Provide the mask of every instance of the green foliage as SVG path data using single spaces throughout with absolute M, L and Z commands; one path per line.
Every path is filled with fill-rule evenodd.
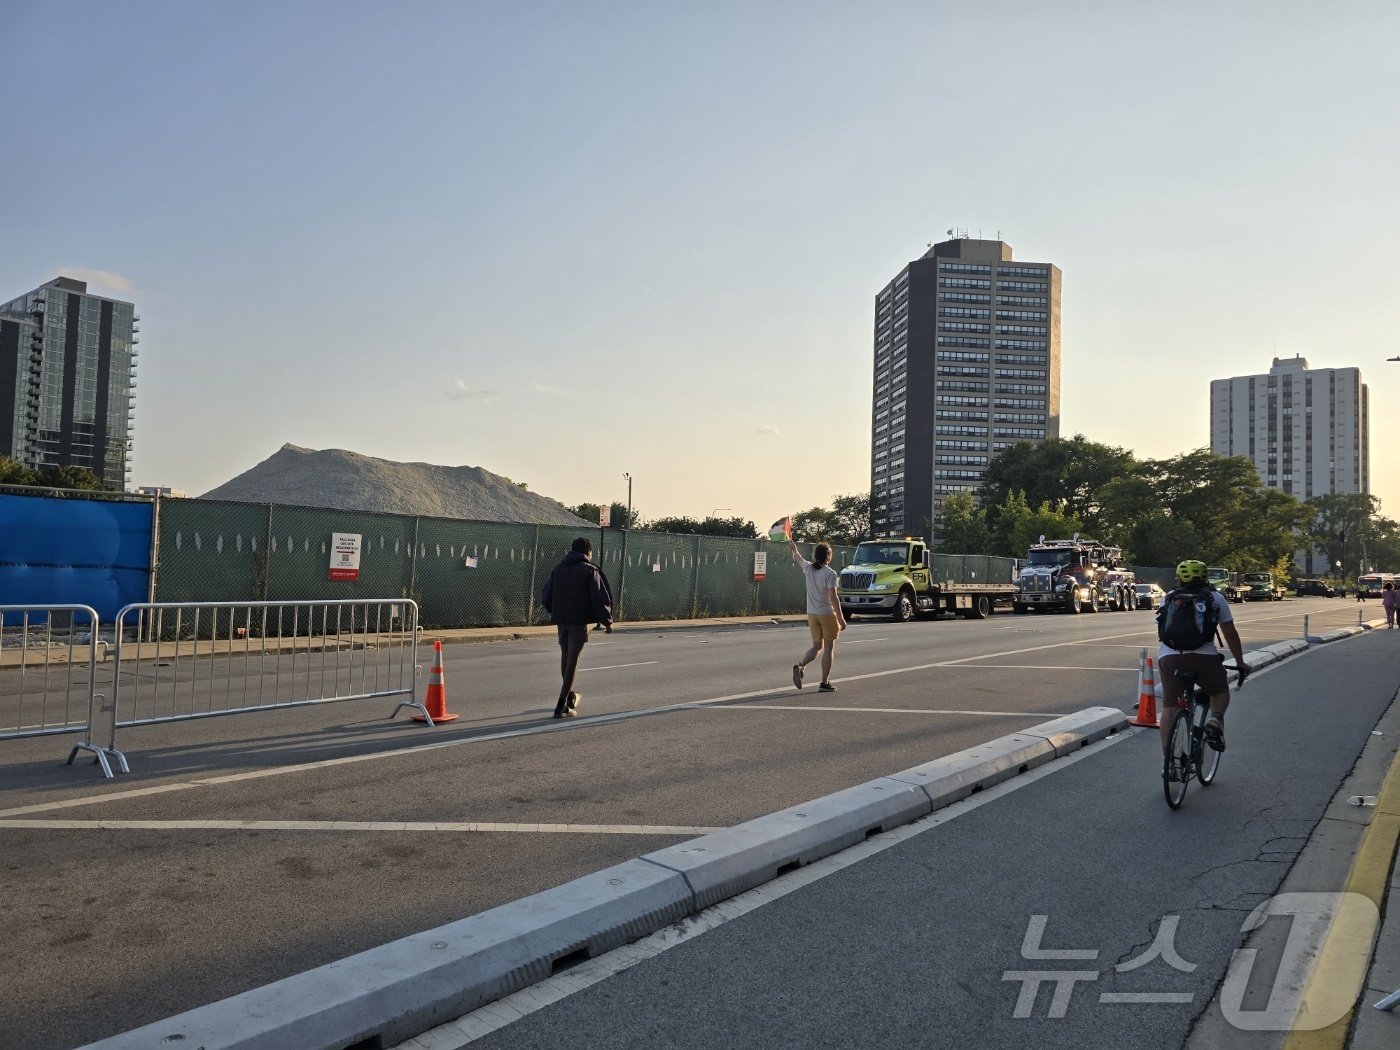
M 998 510 L 1014 492 L 1021 492 L 1030 508 L 1047 502 L 1081 521 L 1088 531 L 1102 531 L 1102 491 L 1109 482 L 1129 472 L 1136 463 L 1128 450 L 1090 441 L 1081 434 L 1068 439 L 1056 438 L 1037 444 L 1017 441 L 994 459 L 984 474 L 980 493 L 982 505 L 991 509 L 989 524 L 996 530 Z
M 1127 452 L 1078 437 L 1036 445 L 1015 444 L 990 465 L 981 494 L 982 512 L 970 510 L 965 502 L 951 497 L 943 501 L 945 550 L 975 546 L 983 526 L 990 533 L 989 553 L 1023 557 L 1028 537 L 1070 537 L 1074 531 L 1122 548 L 1135 564 L 1170 566 L 1189 556 L 1242 571 L 1262 571 L 1286 562 L 1298 548 L 1310 542 L 1337 545 L 1348 521 L 1352 561 L 1358 560 L 1363 537 L 1369 550 L 1387 551 L 1387 537 L 1400 557 L 1400 525 L 1366 517 L 1366 508 L 1344 498 L 1311 510 L 1291 495 L 1264 486 L 1248 458 L 1219 456 L 1203 448 L 1164 460 L 1135 461 Z
M 1306 532 L 1311 547 L 1324 554 L 1333 571 L 1337 571 L 1337 562 L 1341 563 L 1340 573 L 1347 577 L 1359 574 L 1357 570 L 1375 565 L 1383 571 L 1390 571 L 1396 554 L 1400 554 L 1400 544 L 1397 540 L 1395 523 L 1388 518 L 1378 518 L 1379 500 L 1368 493 L 1338 493 L 1315 497 L 1308 505 L 1310 516 Z
M 938 537 L 938 548 L 942 553 L 980 555 L 989 553 L 991 537 L 985 516 L 970 493 L 954 493 L 944 498 L 941 506 L 942 524 Z
M 615 502 L 609 505 L 610 513 L 610 529 L 639 528 L 639 516 L 634 509 L 629 522 L 628 517 L 628 510 L 624 503 Z M 568 511 L 596 524 L 600 519 L 600 505 L 591 503 L 583 503 L 576 506 L 567 506 L 560 504 Z
M 104 491 L 107 487 L 95 473 L 87 468 L 68 466 L 46 467 L 36 471 L 25 467 L 13 459 L 0 456 L 0 484 L 20 486 L 97 491 Z
M 1043 535 L 1048 539 L 1068 538 L 1083 531 L 1080 519 L 1063 508 L 1054 506 L 1047 500 L 1042 500 L 1038 507 L 1032 509 L 1023 493 L 1014 490 L 998 509 L 994 534 L 994 553 L 1015 557 L 1024 557 L 1028 547 Z
M 871 537 L 871 515 L 870 496 L 868 492 L 834 497 L 832 508 L 813 507 L 792 517 L 793 539 L 799 542 L 815 542 L 823 540 L 837 546 L 851 546 Z
M 702 520 L 683 516 L 661 518 L 646 523 L 645 528 L 651 531 L 680 535 L 694 535 L 725 536 L 749 539 L 757 538 L 759 534 L 756 525 L 751 521 L 739 518 L 720 518 L 708 516 Z

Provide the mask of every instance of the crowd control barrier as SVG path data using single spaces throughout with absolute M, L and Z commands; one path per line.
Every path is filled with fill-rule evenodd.
M 417 603 L 406 599 L 344 600 L 198 603 L 137 603 L 122 608 L 116 617 L 111 704 L 94 692 L 87 721 L 88 735 L 69 755 L 70 765 L 81 751 L 93 752 L 107 777 L 111 777 L 110 759 L 129 772 L 126 756 L 117 748 L 118 729 L 182 720 L 361 699 L 401 697 L 390 718 L 407 706 L 432 725 L 430 714 L 416 697 L 418 614 Z
M 100 646 L 105 646 L 98 636 L 99 616 L 89 605 L 0 605 L 0 705 L 0 739 L 80 732 L 87 728 Z

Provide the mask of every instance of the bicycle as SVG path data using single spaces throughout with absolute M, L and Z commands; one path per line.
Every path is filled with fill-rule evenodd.
M 1203 787 L 1211 785 L 1218 772 L 1222 753 L 1206 746 L 1204 740 L 1204 728 L 1210 709 L 1210 694 L 1198 684 L 1198 672 L 1183 669 L 1174 672 L 1177 678 L 1185 682 L 1187 687 L 1178 700 L 1163 763 L 1163 788 L 1168 806 L 1174 810 L 1182 805 L 1191 777 L 1196 777 Z M 1225 670 L 1237 670 L 1236 666 L 1226 664 Z M 1242 677 L 1236 686 L 1242 685 Z

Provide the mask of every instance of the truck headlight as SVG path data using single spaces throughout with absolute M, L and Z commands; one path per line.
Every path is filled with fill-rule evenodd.
M 884 591 L 889 589 L 894 585 L 888 582 L 882 583 L 873 583 L 869 586 L 871 591 Z

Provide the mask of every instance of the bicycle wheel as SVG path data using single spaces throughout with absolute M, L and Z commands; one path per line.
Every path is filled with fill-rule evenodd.
M 1202 786 L 1209 786 L 1216 776 L 1222 756 L 1222 752 L 1217 751 L 1204 742 L 1203 731 L 1204 723 L 1209 713 L 1209 704 L 1196 703 L 1193 724 L 1193 737 L 1196 756 L 1196 776 Z
M 1168 744 L 1164 751 L 1163 774 L 1163 789 L 1168 806 L 1173 809 L 1179 808 L 1184 800 L 1190 777 L 1191 731 L 1190 715 L 1188 711 L 1178 709 L 1174 716 Z

